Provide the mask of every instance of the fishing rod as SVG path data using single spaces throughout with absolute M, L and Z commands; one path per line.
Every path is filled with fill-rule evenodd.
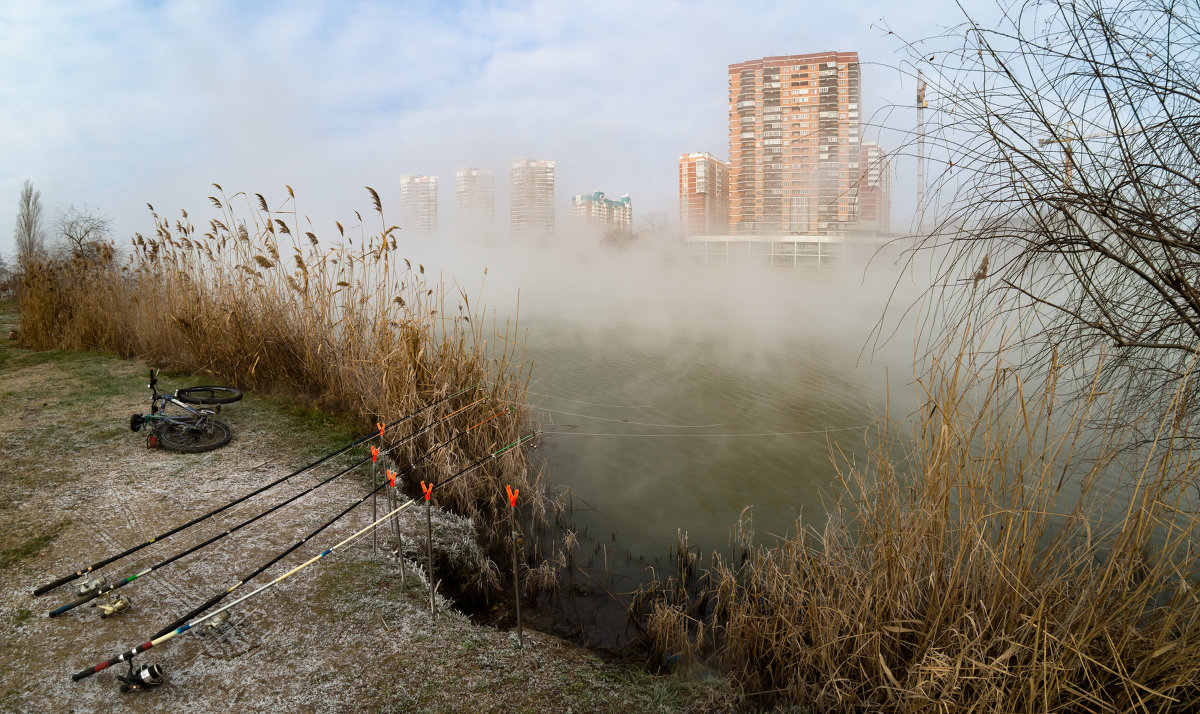
M 216 595 L 181 617 L 155 634 L 155 639 L 179 627 L 216 604 L 242 585 L 248 582 L 291 553 L 374 495 L 386 485 L 386 481 L 373 490 L 285 550 L 246 576 L 240 579 L 224 591 Z M 417 460 L 411 463 L 395 475 L 397 478 L 412 471 L 418 465 L 435 452 L 474 429 L 504 413 L 501 411 L 461 432 L 445 442 L 428 450 Z
M 415 498 L 410 500 L 339 543 L 321 552 L 307 561 L 267 583 L 226 605 L 192 622 L 180 626 L 92 667 L 84 669 L 72 675 L 72 681 L 79 681 L 116 664 L 130 660 L 137 655 L 153 647 L 160 645 L 174 637 L 185 632 L 259 594 L 339 550 L 415 503 Z M 535 431 L 488 455 L 456 473 L 443 482 L 433 486 L 437 488 L 448 485 L 456 479 L 508 451 L 521 445 L 538 434 Z
M 36 588 L 32 594 L 38 596 L 100 568 L 205 520 L 316 466 L 374 437 L 379 432 L 373 432 L 285 476 L 201 516 L 117 554 L 101 560 L 73 573 Z M 438 400 L 386 425 L 385 429 L 390 428 L 410 419 L 430 408 L 481 385 L 475 384 Z
M 49 612 L 48 617 L 56 617 L 96 598 L 121 588 L 165 566 L 197 551 L 247 526 L 355 469 L 376 456 L 369 455 L 329 477 L 273 506 L 247 520 L 213 536 L 207 540 L 152 565 L 111 585 L 103 584 L 86 592 L 80 593 L 76 599 Z M 487 399 L 483 397 L 404 438 L 386 449 L 384 453 L 392 451 L 408 441 L 432 429 L 440 423 Z

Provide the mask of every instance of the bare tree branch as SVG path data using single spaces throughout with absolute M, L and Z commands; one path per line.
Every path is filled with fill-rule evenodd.
M 909 63 L 926 77 L 932 120 L 925 135 L 935 169 L 921 228 L 910 257 L 935 254 L 933 299 L 939 316 L 926 329 L 1004 316 L 1026 327 L 1020 336 L 1024 367 L 1037 371 L 1054 359 L 1089 365 L 1103 357 L 1103 387 L 1125 395 L 1123 418 L 1134 421 L 1167 404 L 1181 377 L 1191 368 L 1200 340 L 1200 71 L 1200 5 L 1153 0 L 1103 1 L 1028 0 L 1002 6 L 1002 19 L 991 28 L 970 20 L 940 36 L 909 45 Z

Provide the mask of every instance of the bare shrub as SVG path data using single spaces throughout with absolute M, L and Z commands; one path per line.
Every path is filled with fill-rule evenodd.
M 906 66 L 921 71 L 928 82 L 928 138 L 932 182 L 912 255 L 913 261 L 930 261 L 935 277 L 928 310 L 930 334 L 975 317 L 1004 316 L 1024 341 L 1007 356 L 1025 367 L 1030 379 L 1053 361 L 1080 366 L 1078 386 L 1086 391 L 1099 363 L 1101 388 L 1119 393 L 1123 402 L 1106 417 L 1128 437 L 1136 426 L 1142 441 L 1150 437 L 1200 341 L 1200 73 L 1200 6 L 1190 3 L 1026 0 L 1001 7 L 1003 18 L 990 27 L 970 19 L 941 35 L 909 44 Z M 1197 402 L 1189 397 L 1177 402 L 1181 429 L 1195 428 Z

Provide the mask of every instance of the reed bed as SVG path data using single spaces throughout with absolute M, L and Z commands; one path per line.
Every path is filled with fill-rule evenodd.
M 418 480 L 439 480 L 531 432 L 536 426 L 523 398 L 528 377 L 514 323 L 489 321 L 463 288 L 430 279 L 424 268 L 403 257 L 399 228 L 387 224 L 378 194 L 368 187 L 374 213 L 347 228 L 338 222 L 336 241 L 322 243 L 298 209 L 292 188 L 279 206 L 271 209 L 262 194 L 229 196 L 215 183 L 216 195 L 207 198 L 216 214 L 197 230 L 184 210 L 174 221 L 160 216 L 151 205 L 156 234 L 134 236 L 132 253 L 123 261 L 110 246 L 85 255 L 33 265 L 24 274 L 18 299 L 24 344 L 35 349 L 100 349 L 181 371 L 205 373 L 245 389 L 278 393 L 314 405 L 355 415 L 367 431 L 378 421 L 389 422 L 459 390 L 479 385 L 388 434 L 394 440 L 483 397 L 487 399 L 396 450 L 395 461 L 406 463 L 472 425 L 489 420 L 432 456 L 405 486 L 411 494 L 419 494 Z M 520 489 L 531 524 L 545 525 L 546 505 L 541 471 L 531 466 L 524 449 L 515 449 L 436 493 L 439 504 L 473 520 L 489 546 L 507 532 L 505 484 Z
M 1004 363 L 979 357 L 966 339 L 940 353 L 920 385 L 924 403 L 905 454 L 888 445 L 886 418 L 867 464 L 834 460 L 843 491 L 821 528 L 796 523 L 795 531 L 771 544 L 754 544 L 751 518 L 746 513 L 734 529 L 732 554 L 714 554 L 704 568 L 681 534 L 673 572 L 660 574 L 634 600 L 661 657 L 671 663 L 713 662 L 730 673 L 745 694 L 762 704 L 796 704 L 815 711 L 1194 712 L 1200 701 L 1200 550 L 1197 542 L 1200 465 L 1187 444 L 1173 439 L 1173 420 L 1164 418 L 1156 441 L 1139 456 L 1115 491 L 1108 476 L 1117 465 L 1120 444 L 1092 444 L 1082 423 L 1089 410 L 1106 408 L 1106 396 L 1093 392 L 1067 414 L 1055 394 L 1056 373 L 1033 395 Z M 1189 397 L 1195 384 L 1188 380 L 1178 386 L 1177 403 Z

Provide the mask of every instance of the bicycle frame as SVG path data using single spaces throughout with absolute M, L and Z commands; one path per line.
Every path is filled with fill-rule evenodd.
M 176 398 L 176 393 L 166 394 L 157 391 L 157 375 L 153 374 L 148 386 L 152 390 L 151 413 L 142 417 L 144 425 L 148 427 L 153 431 L 154 425 L 166 422 L 202 428 L 207 430 L 207 423 L 209 419 L 217 414 L 219 409 L 203 408 L 194 407 Z M 168 405 L 174 405 L 187 412 L 188 416 L 175 416 L 166 414 L 165 410 Z

